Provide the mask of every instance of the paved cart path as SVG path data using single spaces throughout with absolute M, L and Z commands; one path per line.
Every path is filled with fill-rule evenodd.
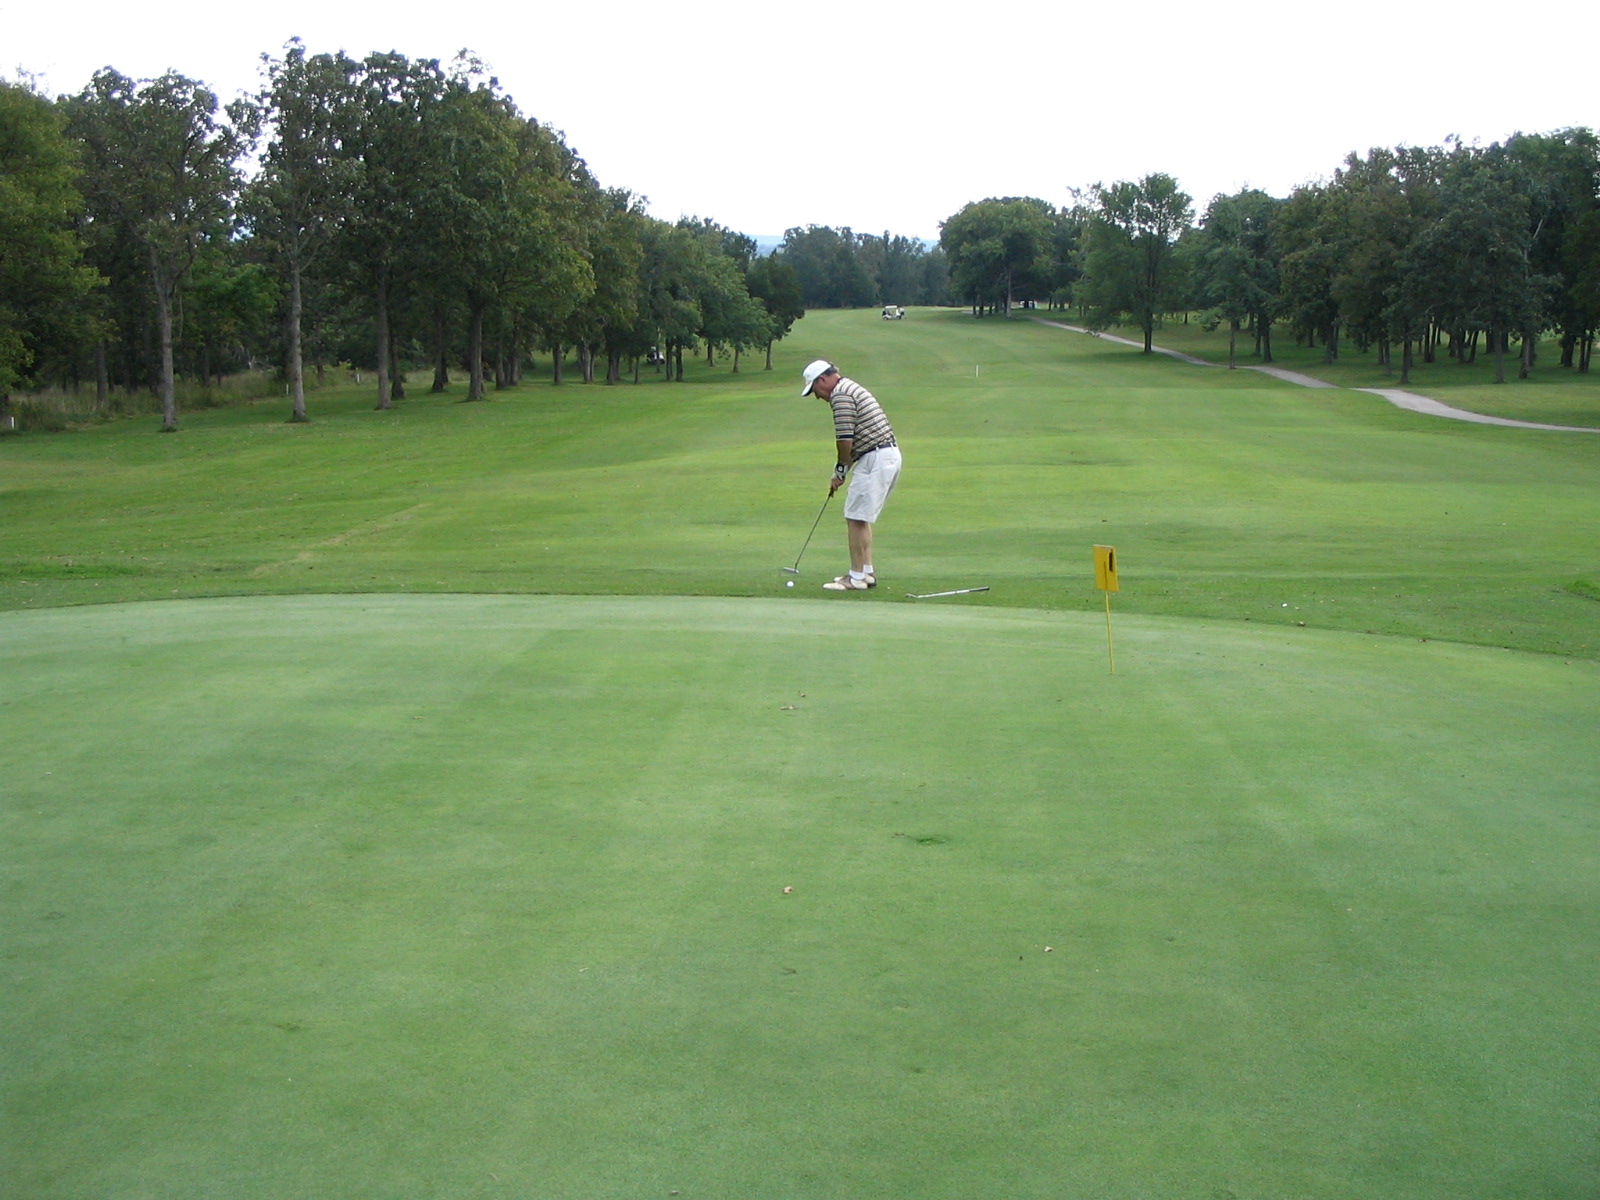
M 1453 407 L 1421 395 L 1397 389 L 1379 388 L 1357 388 L 1352 390 L 1366 392 L 1380 397 L 1398 407 L 1427 415 L 1476 423 L 1531 429 L 1570 432 L 1600 433 L 1600 428 L 1537 423 L 1475 413 Z M 1261 365 L 1246 365 L 1241 369 L 1254 370 L 1296 385 L 1315 388 L 1333 388 L 1339 386 L 1311 376 L 1281 368 Z M 1084 333 L 1118 343 L 1143 349 L 1142 342 L 1104 333 L 1096 334 L 1086 328 L 1036 317 L 1038 323 L 1069 331 Z M 1152 346 L 1152 351 L 1170 356 L 1186 363 L 1202 366 L 1221 366 L 1207 360 L 1169 349 Z

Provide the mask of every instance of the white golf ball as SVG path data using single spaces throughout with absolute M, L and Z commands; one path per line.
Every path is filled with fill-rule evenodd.
M 786 582 L 786 587 L 790 588 L 794 587 L 794 583 L 791 579 Z

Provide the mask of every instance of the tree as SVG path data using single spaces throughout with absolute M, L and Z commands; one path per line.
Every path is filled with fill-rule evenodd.
M 357 162 L 341 153 L 341 135 L 349 125 L 353 85 L 361 65 L 343 54 L 306 56 L 303 46 L 295 39 L 280 60 L 263 56 L 266 85 L 256 98 L 257 114 L 271 131 L 260 169 L 248 192 L 245 207 L 258 238 L 275 246 L 287 284 L 287 313 L 285 319 L 285 366 L 292 396 L 291 422 L 307 421 L 302 340 L 305 273 L 351 211 L 350 198 L 358 181 Z
M 1563 367 L 1572 365 L 1573 348 L 1580 335 L 1583 314 L 1574 308 L 1564 278 L 1567 230 L 1600 204 L 1600 141 L 1591 130 L 1572 128 L 1545 135 L 1516 134 L 1503 145 L 1492 145 L 1483 156 L 1492 171 L 1528 198 L 1530 271 L 1547 284 L 1537 312 L 1529 315 L 1539 326 L 1523 329 L 1522 375 L 1527 376 L 1533 364 L 1533 351 L 1541 328 L 1555 326 L 1561 333 Z
M 1451 329 L 1485 332 L 1496 357 L 1496 383 L 1504 382 L 1504 355 L 1511 330 L 1524 330 L 1535 321 L 1550 282 L 1531 270 L 1532 229 L 1528 220 L 1530 201 L 1507 180 L 1495 176 L 1477 151 L 1457 146 L 1442 176 L 1439 213 L 1417 233 L 1405 269 L 1415 278 L 1411 285 L 1442 324 Z
M 1565 240 L 1563 266 L 1568 283 L 1567 292 L 1575 317 L 1572 327 L 1578 352 L 1578 370 L 1583 373 L 1589 372 L 1596 330 L 1600 327 L 1600 207 L 1586 213 L 1571 223 Z
M 1068 304 L 1082 275 L 1082 260 L 1086 229 L 1091 215 L 1079 201 L 1057 210 L 1053 227 L 1051 255 L 1053 266 L 1049 282 L 1051 306 Z
M 707 255 L 701 293 L 702 324 L 698 332 L 710 351 L 717 346 L 731 348 L 734 354 L 733 370 L 737 372 L 741 351 L 770 343 L 774 331 L 773 320 L 760 302 L 749 294 L 744 271 L 735 259 L 719 254 Z
M 642 227 L 646 217 L 642 200 L 623 189 L 591 190 L 588 242 L 595 286 L 592 294 L 579 307 L 594 342 L 603 348 L 606 356 L 605 382 L 609 385 L 619 382 L 623 358 L 641 356 L 648 351 L 649 338 L 641 333 L 639 320 L 641 295 L 640 274 L 644 256 Z
M 808 308 L 846 308 L 876 305 L 880 300 L 876 279 L 863 258 L 859 238 L 848 228 L 837 229 L 815 225 L 788 230 L 775 255 L 792 268 L 800 285 L 802 302 Z
M 415 243 L 424 233 L 435 234 L 440 230 L 419 221 L 423 190 L 444 159 L 441 111 L 448 82 L 437 60 L 414 61 L 392 52 L 366 56 L 351 83 L 350 93 L 337 110 L 337 136 L 341 154 L 353 176 L 349 218 L 339 225 L 335 251 L 349 281 L 364 296 L 373 321 L 378 409 L 393 407 L 393 312 L 395 292 L 422 257 Z
M 1273 217 L 1279 202 L 1260 190 L 1245 189 L 1233 196 L 1216 196 L 1208 207 L 1195 240 L 1197 297 L 1208 312 L 1202 319 L 1212 328 L 1225 320 L 1229 328 L 1229 369 L 1236 367 L 1236 344 L 1239 331 L 1247 321 L 1263 333 L 1264 361 L 1271 361 L 1269 333 L 1278 297 L 1278 268 L 1272 234 Z
M 216 96 L 201 84 L 173 72 L 140 84 L 107 67 L 96 74 L 86 89 L 68 103 L 72 131 L 84 142 L 87 164 L 82 183 L 91 220 L 107 222 L 125 231 L 143 253 L 156 306 L 160 345 L 160 384 L 163 432 L 177 430 L 173 356 L 174 314 L 179 290 L 205 238 L 227 236 L 232 222 L 231 201 L 241 181 L 235 165 L 247 140 L 239 127 L 244 113 L 236 108 L 232 126 L 219 122 Z
M 1191 201 L 1170 176 L 1157 172 L 1136 182 L 1119 182 L 1106 189 L 1097 183 L 1091 190 L 1096 206 L 1086 236 L 1084 296 L 1096 324 L 1108 324 L 1123 316 L 1131 317 L 1143 330 L 1145 353 L 1152 352 L 1155 315 L 1170 310 L 1182 290 L 1174 253 L 1178 239 L 1192 221 Z
M 1047 299 L 1053 289 L 1055 232 L 1055 209 L 1047 202 L 1032 198 L 1006 198 L 970 203 L 941 224 L 940 246 L 948 257 L 951 287 L 981 313 L 986 306 L 1009 313 L 1014 302 Z
M 696 345 L 697 332 L 704 324 L 700 299 L 707 252 L 704 242 L 688 227 L 650 219 L 643 229 L 644 256 L 641 271 L 641 302 L 657 345 L 666 359 L 669 379 L 683 380 L 682 350 Z
M 253 351 L 273 348 L 283 335 L 277 318 L 282 291 L 277 272 L 260 262 L 250 260 L 238 242 L 220 240 L 206 243 L 192 267 L 186 289 L 181 344 L 190 358 L 193 376 L 206 384 L 223 373 L 224 366 L 241 367 L 252 361 Z
M 1322 335 L 1325 361 L 1334 362 L 1338 352 L 1340 313 L 1332 282 L 1339 269 L 1338 250 L 1335 240 L 1329 237 L 1330 223 L 1341 210 L 1330 206 L 1328 185 L 1316 184 L 1296 189 L 1280 209 L 1276 225 L 1280 255 L 1281 311 L 1288 317 L 1294 331 L 1310 346 Z
M 772 370 L 772 342 L 787 336 L 796 320 L 806 314 L 798 278 L 792 266 L 772 254 L 755 260 L 746 271 L 746 285 L 750 294 L 761 303 L 771 319 L 769 327 L 770 336 L 766 343 L 766 370 Z
M 524 320 L 548 331 L 558 331 L 594 289 L 579 188 L 593 186 L 581 164 L 554 132 L 523 116 L 492 80 L 472 83 L 477 64 L 464 59 L 450 80 L 441 114 L 444 136 L 429 184 L 421 199 L 421 221 L 435 238 L 432 269 L 453 280 L 465 302 L 468 332 L 469 401 L 484 397 L 484 324 L 492 311 L 516 328 Z
M 0 80 L 0 416 L 5 414 L 10 391 L 35 383 L 41 355 L 52 352 L 65 357 L 91 326 L 88 298 L 100 279 L 84 262 L 74 226 L 84 201 L 76 186 L 78 174 L 75 151 L 66 136 L 64 118 L 48 101 L 26 86 Z

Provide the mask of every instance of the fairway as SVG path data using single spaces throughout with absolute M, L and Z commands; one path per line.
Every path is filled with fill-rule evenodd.
M 59 437 L 0 440 L 0 1029 L 0 1194 L 33 1200 L 142 1197 L 916 1198 L 1527 1200 L 1600 1195 L 1600 1047 L 1593 1035 L 1600 962 L 1600 649 L 1593 492 L 1600 438 L 1465 426 L 1398 411 L 1375 397 L 1157 361 L 1036 325 L 915 311 L 901 324 L 866 313 L 814 313 L 779 350 L 777 372 L 698 367 L 690 386 L 524 387 L 480 406 L 424 397 L 382 414 L 354 389 L 314 398 L 308 427 L 265 404 L 189 415 L 175 437 L 127 421 Z M 878 590 L 830 599 L 843 531 L 824 519 L 793 591 L 783 581 L 821 502 L 831 448 L 825 407 L 796 397 L 799 363 L 833 356 L 881 396 L 906 450 L 906 475 L 881 528 Z M 1118 546 L 1114 675 L 1089 548 Z M 981 585 L 988 592 L 911 602 L 904 595 Z

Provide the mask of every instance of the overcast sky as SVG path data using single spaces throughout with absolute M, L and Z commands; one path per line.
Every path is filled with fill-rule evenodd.
M 246 5 L 163 0 L 156 4 L 0 0 L 0 76 L 31 72 L 49 94 L 79 91 L 101 65 L 141 79 L 172 69 L 212 85 L 225 100 L 256 85 L 260 56 L 298 35 L 310 52 L 387 50 L 447 60 L 464 47 L 483 58 L 524 113 L 562 130 L 602 183 L 647 196 L 654 216 L 700 215 L 758 237 L 807 223 L 936 238 L 940 222 L 973 199 L 1026 194 L 1064 205 L 1073 188 L 1166 171 L 1203 207 L 1212 195 L 1254 185 L 1277 195 L 1330 174 L 1350 151 L 1401 144 L 1440 145 L 1451 134 L 1486 144 L 1514 133 L 1600 125 L 1600 97 L 1582 60 L 1587 33 L 1512 8 L 1469 0 L 1440 8 L 1410 0 L 1227 8 L 1199 3 L 984 5 L 815 0 L 789 6 L 698 0 L 493 4 L 284 0 Z

